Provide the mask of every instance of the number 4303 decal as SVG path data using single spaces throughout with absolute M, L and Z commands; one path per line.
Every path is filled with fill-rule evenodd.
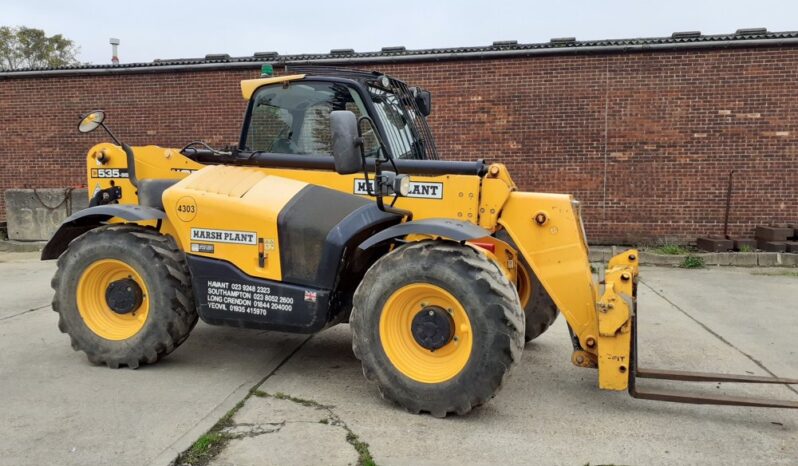
M 196 202 L 194 198 L 190 196 L 184 196 L 179 199 L 177 203 L 175 208 L 177 216 L 179 219 L 185 222 L 189 222 L 195 218 L 198 211 L 199 210 Z

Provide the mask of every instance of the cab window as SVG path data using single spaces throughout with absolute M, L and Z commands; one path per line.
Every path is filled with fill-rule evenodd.
M 330 113 L 334 110 L 350 110 L 359 118 L 367 113 L 358 92 L 348 86 L 338 83 L 303 81 L 295 83 L 270 85 L 261 88 L 254 94 L 252 108 L 246 134 L 246 150 L 288 154 L 317 155 L 331 155 Z M 367 126 L 362 126 L 366 152 L 376 152 L 378 148 L 377 139 Z

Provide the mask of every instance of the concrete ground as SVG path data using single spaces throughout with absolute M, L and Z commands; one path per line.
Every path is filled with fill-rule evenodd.
M 119 465 L 168 464 L 246 395 L 250 388 L 270 374 L 307 337 L 252 331 L 241 331 L 198 324 L 190 339 L 161 363 L 136 370 L 114 370 L 91 365 L 82 353 L 72 352 L 68 338 L 57 330 L 57 316 L 50 308 L 52 293 L 50 282 L 55 269 L 55 261 L 39 262 L 37 253 L 0 253 L 0 419 L 0 464 L 17 465 L 59 464 L 64 465 L 114 464 Z
M 340 326 L 311 338 L 199 325 L 187 342 L 161 363 L 134 371 L 92 367 L 56 328 L 57 317 L 49 308 L 54 263 L 38 263 L 31 254 L 0 254 L 0 436 L 0 464 L 168 464 L 219 420 L 254 387 L 258 387 L 222 430 L 222 435 L 233 438 L 211 463 L 221 465 L 268 464 L 352 464 L 370 455 L 377 464 L 605 464 L 795 464 L 798 457 L 798 411 L 685 405 L 631 399 L 627 394 L 597 390 L 595 371 L 571 366 L 567 330 L 563 319 L 528 348 L 498 397 L 467 416 L 442 419 L 408 414 L 380 398 L 377 389 L 363 380 L 358 361 L 352 356 L 348 326 Z M 785 269 L 716 268 L 703 270 L 644 268 L 639 301 L 641 366 L 798 377 L 798 361 L 793 332 L 798 328 L 798 277 L 785 275 Z M 691 385 L 692 390 L 798 400 L 798 393 L 782 386 L 732 386 L 724 384 Z M 659 381 L 640 381 L 647 386 L 668 386 Z

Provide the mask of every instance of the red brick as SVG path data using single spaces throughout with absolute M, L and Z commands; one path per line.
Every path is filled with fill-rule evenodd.
M 755 226 L 798 222 L 798 122 L 794 78 L 798 73 L 798 47 L 782 47 L 668 51 L 640 53 L 546 56 L 521 58 L 368 65 L 433 91 L 431 125 L 443 158 L 472 160 L 480 158 L 507 163 L 520 189 L 542 192 L 570 192 L 582 201 L 587 236 L 595 243 L 631 243 L 661 240 L 690 243 L 698 236 L 722 235 L 728 174 L 735 169 L 728 233 L 733 236 L 752 236 Z M 85 136 L 76 132 L 77 116 L 93 107 L 107 110 L 109 126 L 128 143 L 178 147 L 199 138 L 219 147 L 237 142 L 245 107 L 240 95 L 239 80 L 258 76 L 258 69 L 139 74 L 0 79 L 0 191 L 14 187 L 54 187 L 84 185 L 84 157 L 89 146 L 108 138 L 99 131 Z M 0 195 L 0 219 L 5 216 Z

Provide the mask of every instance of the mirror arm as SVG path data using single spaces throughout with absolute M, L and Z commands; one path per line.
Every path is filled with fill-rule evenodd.
M 115 143 L 116 145 L 121 146 L 123 145 L 120 141 L 102 121 L 99 125 L 105 130 Z
M 378 208 L 382 211 L 385 212 L 397 214 L 407 218 L 407 221 L 412 221 L 413 217 L 412 211 L 394 207 L 394 204 L 398 198 L 398 194 L 390 205 L 385 205 L 381 186 L 376 185 L 382 181 L 382 164 L 386 162 L 390 162 L 396 171 L 396 166 L 391 158 L 383 159 L 379 157 L 375 159 L 375 176 L 374 189 Z M 369 186 L 368 181 L 368 177 L 366 180 L 367 187 Z M 365 155 L 364 158 L 364 173 L 365 171 Z
M 378 130 L 372 119 L 367 116 L 363 116 L 358 119 L 358 138 L 356 142 L 360 147 L 364 176 L 368 195 L 376 197 L 376 202 L 378 207 L 381 211 L 400 215 L 407 218 L 407 221 L 411 221 L 413 217 L 412 211 L 394 207 L 392 202 L 391 206 L 385 205 L 381 187 L 377 186 L 381 179 L 382 170 L 381 165 L 386 162 L 391 162 L 395 172 L 398 173 L 396 165 L 392 157 L 387 155 L 386 147 Z M 369 181 L 363 137 L 360 128 L 360 123 L 364 120 L 368 122 L 374 133 L 380 146 L 380 153 L 375 159 L 375 175 L 373 189 Z
M 381 135 L 376 126 L 373 120 L 369 116 L 365 115 L 358 118 L 357 122 L 358 134 L 361 138 L 362 142 L 362 134 L 360 129 L 360 125 L 362 121 L 367 121 L 371 127 L 374 134 L 380 146 L 381 152 L 385 154 L 388 159 L 392 158 L 387 156 L 388 153 L 386 144 L 384 142 Z M 364 153 L 364 143 L 361 146 L 361 152 Z
M 406 217 L 408 222 L 413 220 L 413 215 L 411 211 L 391 206 L 387 206 L 383 205 L 381 210 L 385 212 L 397 214 Z

